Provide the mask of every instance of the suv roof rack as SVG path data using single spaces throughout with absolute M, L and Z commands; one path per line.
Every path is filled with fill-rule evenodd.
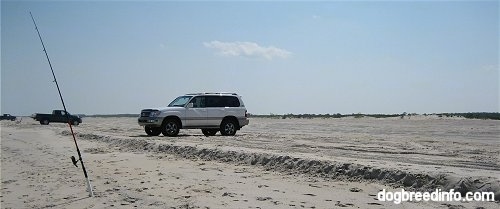
M 206 92 L 204 93 L 195 93 L 185 94 L 188 95 L 239 95 L 235 93 L 225 92 Z

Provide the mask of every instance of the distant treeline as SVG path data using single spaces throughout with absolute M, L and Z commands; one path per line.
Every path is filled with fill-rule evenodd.
M 485 119 L 500 120 L 500 113 L 488 112 L 462 113 L 437 113 L 427 114 L 407 113 L 405 112 L 401 114 L 364 114 L 360 113 L 344 114 L 336 113 L 338 114 L 283 114 L 285 115 L 275 114 L 271 113 L 266 115 L 261 115 L 249 114 L 249 117 L 256 118 L 276 118 L 280 119 L 295 118 L 314 119 L 312 118 L 341 118 L 348 117 L 361 118 L 365 117 L 380 118 L 393 118 L 397 117 L 404 118 L 410 118 L 419 115 L 426 116 L 449 117 L 461 117 L 469 119 Z M 79 114 L 80 116 L 85 117 L 101 117 L 105 118 L 110 117 L 139 117 L 139 114 L 105 114 L 89 115 Z
M 487 119 L 500 120 L 500 113 L 490 113 L 482 112 L 480 113 L 447 113 L 435 114 L 438 115 L 440 117 L 462 117 L 470 119 Z
M 333 114 L 287 114 L 281 115 L 272 113 L 267 115 L 258 115 L 250 114 L 250 117 L 259 118 L 276 118 L 280 119 L 295 118 L 302 118 L 306 119 L 319 118 L 341 118 L 348 117 L 361 118 L 365 117 L 380 118 L 392 118 L 396 117 L 403 118 L 410 118 L 413 116 L 421 115 L 424 116 L 431 116 L 433 115 L 439 117 L 461 117 L 469 119 L 485 119 L 500 120 L 500 113 L 479 112 L 473 113 L 437 113 L 427 114 L 407 113 L 405 112 L 401 114 L 364 114 L 360 113 L 354 114 L 339 114 L 341 113 Z
M 105 118 L 114 117 L 139 117 L 139 114 L 104 114 L 90 115 L 78 114 L 82 117 L 101 117 Z

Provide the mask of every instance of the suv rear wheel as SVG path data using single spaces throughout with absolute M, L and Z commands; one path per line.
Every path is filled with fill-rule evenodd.
M 161 131 L 164 136 L 173 137 L 177 136 L 179 132 L 179 128 L 180 129 L 179 125 L 176 120 L 170 119 L 168 119 L 162 124 Z
M 220 130 L 216 129 L 201 129 L 203 134 L 208 137 L 208 136 L 212 136 L 216 135 L 216 133 Z
M 146 133 L 148 134 L 146 135 L 152 136 L 156 136 L 160 135 L 160 134 L 162 131 L 163 130 L 159 127 L 149 127 L 147 126 L 144 128 Z
M 231 136 L 235 135 L 235 134 L 237 130 L 237 124 L 234 120 L 228 119 L 226 119 L 222 121 L 220 130 L 222 135 L 225 136 Z

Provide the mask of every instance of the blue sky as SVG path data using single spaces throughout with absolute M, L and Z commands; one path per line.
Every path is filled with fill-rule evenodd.
M 399 113 L 406 112 L 427 113 L 450 112 L 500 112 L 499 71 L 499 1 L 429 1 L 295 2 L 195 2 L 155 1 L 108 1 L 104 2 L 66 1 L 1 1 L 1 112 L 19 115 L 28 115 L 62 108 L 50 70 L 29 14 L 33 13 L 43 38 L 69 111 L 75 113 L 94 114 L 139 113 L 142 108 L 165 106 L 177 96 L 187 93 L 223 91 L 242 94 L 248 111 L 256 114 L 317 113 Z

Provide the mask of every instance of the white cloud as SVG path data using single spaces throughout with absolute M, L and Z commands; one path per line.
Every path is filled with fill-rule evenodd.
M 489 65 L 485 65 L 481 67 L 481 70 L 485 72 L 494 72 L 499 70 L 499 66 L 497 65 L 491 64 Z
M 271 60 L 276 57 L 279 58 L 285 58 L 289 57 L 292 53 L 286 50 L 274 47 L 274 46 L 263 47 L 253 42 L 228 42 L 212 41 L 210 42 L 204 42 L 203 45 L 208 48 L 216 49 L 221 54 L 225 56 L 237 56 L 258 57 L 262 57 L 266 59 Z

